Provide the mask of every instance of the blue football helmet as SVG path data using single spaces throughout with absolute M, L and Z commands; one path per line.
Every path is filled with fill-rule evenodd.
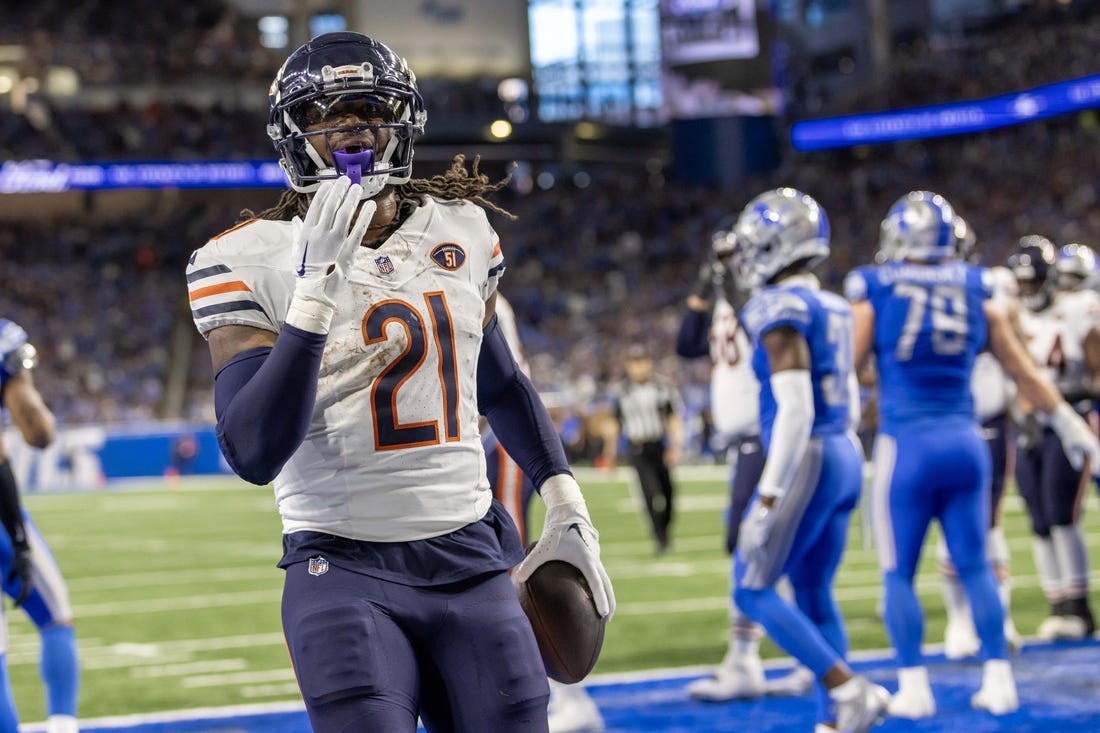
M 792 188 L 778 188 L 761 194 L 748 203 L 739 216 L 735 230 L 738 246 L 735 266 L 742 284 L 752 290 L 771 283 L 776 276 L 793 265 L 800 264 L 807 270 L 824 260 L 829 254 L 830 227 L 825 212 L 812 197 Z
M 29 343 L 28 336 L 25 330 L 17 324 L 7 319 L 0 319 L 0 387 L 6 384 L 11 377 L 19 373 L 33 369 L 37 363 L 37 352 L 34 346 Z
M 1054 287 L 1056 254 L 1054 246 L 1050 240 L 1040 235 L 1026 235 L 1019 240 L 1016 251 L 1008 258 L 1007 265 L 1017 280 L 1020 301 L 1032 311 L 1041 311 L 1050 304 Z
M 403 59 L 382 43 L 364 35 L 347 31 L 320 35 L 295 50 L 282 65 L 269 90 L 270 115 L 267 129 L 291 186 L 300 193 L 314 192 L 321 181 L 347 174 L 363 186 L 365 198 L 376 196 L 386 184 L 400 185 L 410 180 L 414 141 L 423 133 L 427 116 L 414 74 Z M 310 131 L 306 127 L 322 120 L 334 105 L 344 102 L 360 102 L 382 121 Z M 333 163 L 326 162 L 313 142 L 322 135 L 326 140 L 359 136 L 375 140 L 374 149 L 332 149 Z
M 1087 280 L 1095 275 L 1097 266 L 1096 255 L 1090 247 L 1076 243 L 1071 243 L 1062 247 L 1059 251 L 1055 262 L 1056 284 L 1059 289 L 1068 290 L 1078 289 Z
M 952 207 L 941 195 L 926 191 L 911 191 L 897 200 L 890 209 L 882 225 L 879 250 L 885 260 L 902 260 L 906 259 L 937 262 L 952 258 L 957 255 L 955 228 L 956 216 Z

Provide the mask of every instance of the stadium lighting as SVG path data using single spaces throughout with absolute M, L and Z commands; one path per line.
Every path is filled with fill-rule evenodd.
M 501 140 L 508 138 L 511 134 L 513 129 L 511 123 L 503 119 L 499 119 L 492 122 L 489 128 L 489 133 L 494 139 Z
M 289 22 L 286 16 L 280 15 L 270 15 L 259 18 L 257 22 L 261 45 L 267 48 L 279 49 L 287 47 L 289 40 Z
M 596 140 L 603 137 L 603 129 L 600 125 L 586 121 L 577 123 L 574 128 L 574 132 L 577 139 L 584 140 Z
M 514 103 L 527 98 L 528 92 L 527 84 L 525 80 L 518 78 L 506 78 L 499 82 L 497 90 L 498 96 L 501 101 L 508 103 Z

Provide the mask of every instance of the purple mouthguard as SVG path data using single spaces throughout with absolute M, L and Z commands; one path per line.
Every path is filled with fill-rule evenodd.
M 359 184 L 364 174 L 370 175 L 373 171 L 374 155 L 374 149 L 368 148 L 359 152 L 350 153 L 346 150 L 338 150 L 333 152 L 335 166 L 339 174 L 348 176 L 354 184 Z

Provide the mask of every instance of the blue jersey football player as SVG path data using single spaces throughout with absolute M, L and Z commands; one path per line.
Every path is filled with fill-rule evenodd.
M 73 615 L 65 583 L 49 548 L 28 515 L 21 507 L 16 480 L 2 443 L 0 441 L 0 518 L 3 526 L 0 532 L 0 575 L 5 593 L 28 614 L 41 636 L 40 670 L 47 692 L 47 733 L 76 733 L 79 672 L 77 649 L 72 621 Z M 23 328 L 8 319 L 0 319 L 0 402 L 28 445 L 42 449 L 53 441 L 56 420 L 33 383 L 31 371 L 37 362 L 37 353 Z M 0 648 L 0 731 L 17 731 L 17 715 L 4 663 L 6 634 L 0 634 L 4 644 Z
M 1003 628 L 1004 612 L 985 550 L 990 508 L 989 490 L 990 456 L 978 429 L 969 383 L 976 355 L 986 344 L 1017 385 L 1021 395 L 1048 417 L 1050 425 L 1079 466 L 1087 459 L 1096 468 L 1100 447 L 1086 425 L 1036 369 L 1004 313 L 990 299 L 993 281 L 986 270 L 957 260 L 953 209 L 941 195 L 917 190 L 896 201 L 884 222 L 879 266 L 858 268 L 846 280 L 846 293 L 854 304 L 856 364 L 873 351 L 878 367 L 880 424 L 874 450 L 873 517 L 885 589 L 885 621 L 899 660 L 899 690 L 889 705 L 890 714 L 917 719 L 933 715 L 936 708 L 920 653 L 924 619 L 912 584 L 925 534 L 932 519 L 939 520 L 951 556 L 968 598 L 985 659 L 981 689 L 972 697 L 973 706 L 999 715 L 1016 710 L 1018 701 Z
M 759 290 L 745 306 L 740 317 L 753 342 L 753 367 L 759 382 L 761 431 L 767 457 L 755 496 L 742 521 L 734 566 L 735 605 L 762 626 L 777 644 L 811 670 L 818 680 L 818 731 L 866 731 L 879 721 L 889 698 L 885 689 L 853 674 L 845 662 L 847 639 L 843 621 L 832 594 L 832 583 L 846 544 L 850 514 L 857 504 L 862 484 L 862 456 L 849 429 L 851 394 L 855 381 L 852 366 L 852 312 L 841 297 L 822 290 L 811 269 L 829 254 L 829 228 L 825 213 L 811 197 L 787 187 L 762 193 L 746 206 L 735 225 L 738 249 L 735 266 L 743 283 Z M 785 574 L 791 581 L 796 607 L 779 596 L 774 585 Z

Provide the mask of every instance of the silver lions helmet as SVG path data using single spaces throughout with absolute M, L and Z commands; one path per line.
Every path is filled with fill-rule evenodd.
M 830 228 L 826 213 L 811 196 L 791 188 L 779 188 L 761 194 L 748 203 L 739 216 L 735 229 L 737 242 L 741 245 L 737 253 L 737 272 L 744 285 L 753 289 L 769 284 L 783 271 L 795 265 L 810 269 L 825 259 L 829 253 Z
M 956 216 L 952 207 L 941 195 L 928 191 L 912 191 L 901 197 L 892 205 L 882 226 L 884 235 L 888 232 L 892 240 L 889 246 L 889 258 L 894 260 L 907 259 L 926 261 L 942 261 L 957 256 L 957 240 L 955 230 Z M 883 251 L 883 243 L 880 237 L 880 251 Z
M 1059 251 L 1055 262 L 1056 282 L 1057 288 L 1061 290 L 1074 290 L 1079 288 L 1096 273 L 1096 255 L 1090 247 L 1076 243 L 1071 243 L 1062 247 Z

